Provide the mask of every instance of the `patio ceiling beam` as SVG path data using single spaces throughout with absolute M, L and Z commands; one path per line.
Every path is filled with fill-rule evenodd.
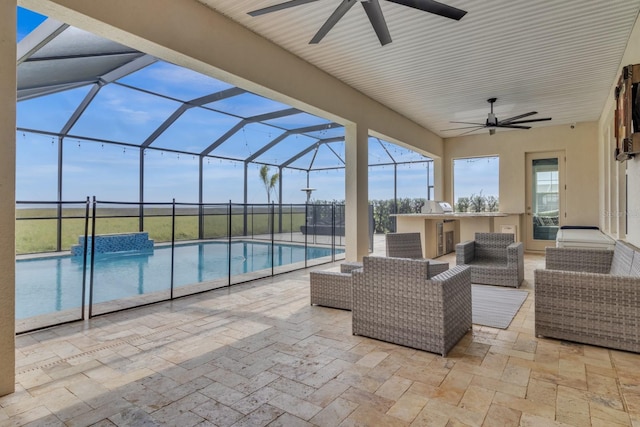
M 268 113 L 263 114 L 250 117 L 245 120 L 252 122 L 261 122 L 275 119 L 292 115 L 298 114 L 302 112 L 301 110 L 294 108 L 286 108 L 288 109 L 279 110 Z
M 313 150 L 321 144 L 329 143 L 333 142 L 344 141 L 344 137 L 335 137 L 333 138 L 321 139 L 298 153 L 286 161 L 277 166 L 283 168 L 290 166 L 289 165 L 299 159 Z
M 247 91 L 236 87 L 221 91 L 185 102 L 173 112 L 171 116 L 166 119 L 141 145 L 143 149 L 149 146 L 190 108 L 204 105 L 213 102 L 239 95 Z
M 42 96 L 49 95 L 85 86 L 96 82 L 92 80 L 86 80 L 70 83 L 66 83 L 57 85 L 19 89 L 17 92 L 17 102 L 37 98 Z
M 376 138 L 376 139 L 380 145 L 389 157 L 394 164 L 397 162 L 379 138 Z
M 126 64 L 119 67 L 101 76 L 86 95 L 81 103 L 75 110 L 65 124 L 60 132 L 63 137 L 66 136 L 71 129 L 77 122 L 101 89 L 106 84 L 111 83 L 123 77 L 155 63 L 157 59 L 149 55 L 143 55 Z
M 245 159 L 245 163 L 251 162 L 289 136 L 294 135 L 303 134 L 307 132 L 313 132 L 343 126 L 335 123 L 330 123 L 329 125 L 325 124 L 311 126 L 289 130 L 279 136 L 258 150 L 252 155 Z
M 66 136 L 70 130 L 75 124 L 85 110 L 98 93 L 102 86 L 100 83 L 95 83 L 91 88 L 82 101 L 72 114 L 60 131 L 61 136 Z
M 111 83 L 123 77 L 138 71 L 158 61 L 158 59 L 150 55 L 145 55 L 137 57 L 131 61 L 107 73 L 100 77 L 100 81 L 101 80 L 106 83 Z
M 187 100 L 187 104 L 191 107 L 201 106 L 210 103 L 236 96 L 246 93 L 246 90 L 236 87 L 234 87 L 221 91 L 188 101 Z
M 250 117 L 242 120 L 200 153 L 201 156 L 207 156 L 214 150 L 236 133 L 248 124 L 270 120 L 277 118 L 300 113 L 300 110 L 293 108 L 287 109 Z
M 188 104 L 182 104 L 159 126 L 155 129 L 153 133 L 141 144 L 141 148 L 145 148 L 149 146 L 169 127 L 186 111 L 189 109 Z
M 34 54 L 65 30 L 69 25 L 51 18 L 48 18 L 41 24 L 19 42 L 17 46 L 17 65 L 18 65 L 27 60 Z
M 320 145 L 319 143 L 315 148 L 311 161 L 307 170 L 307 173 L 310 171 L 313 167 L 313 165 L 317 156 Z M 309 175 L 307 174 L 307 180 L 308 182 Z M 308 183 L 307 183 L 307 187 L 309 187 Z
M 202 156 L 208 155 L 219 146 L 244 127 L 248 123 L 247 118 L 239 122 L 235 125 L 208 147 L 199 154 Z
M 291 135 L 291 131 L 287 131 L 277 137 L 257 151 L 252 155 L 248 157 L 244 160 L 244 163 L 247 164 L 251 162 L 286 138 Z
M 327 145 L 327 147 L 338 159 L 344 166 L 345 164 L 345 162 L 335 150 L 329 145 Z

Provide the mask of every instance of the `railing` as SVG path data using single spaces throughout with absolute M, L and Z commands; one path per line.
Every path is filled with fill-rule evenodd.
M 344 205 L 255 205 L 233 204 L 131 203 L 93 200 L 84 202 L 17 202 L 16 248 L 19 253 L 16 260 L 17 308 L 17 332 L 21 333 L 68 322 L 220 288 L 344 258 Z

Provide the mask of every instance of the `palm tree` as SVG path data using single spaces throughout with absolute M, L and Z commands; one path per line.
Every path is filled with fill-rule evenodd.
M 260 169 L 260 177 L 264 185 L 267 195 L 267 200 L 269 205 L 271 202 L 271 193 L 274 189 L 278 181 L 279 177 L 279 173 L 275 173 L 269 177 L 269 168 L 267 165 L 263 165 Z

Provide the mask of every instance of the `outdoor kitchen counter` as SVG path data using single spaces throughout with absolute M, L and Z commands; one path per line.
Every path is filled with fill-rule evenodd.
M 425 258 L 434 258 L 454 251 L 457 243 L 474 239 L 476 232 L 511 232 L 515 234 L 515 240 L 520 242 L 518 230 L 522 214 L 517 214 L 498 212 L 483 212 L 479 213 L 431 213 L 399 214 L 391 215 L 396 218 L 396 232 L 421 232 L 422 245 Z

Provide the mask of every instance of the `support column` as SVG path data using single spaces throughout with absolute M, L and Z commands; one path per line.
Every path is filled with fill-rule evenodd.
M 444 176 L 444 170 L 445 170 L 442 158 L 433 157 L 434 179 L 433 186 L 434 184 L 434 195 L 433 200 L 440 201 L 445 201 L 450 200 L 453 207 L 456 201 L 452 200 L 453 194 L 452 181 L 450 177 L 447 181 L 449 185 L 445 191 L 444 184 L 445 183 Z M 446 170 L 451 171 L 450 167 Z
M 17 2 L 13 0 L 1 0 L 0 5 L 0 201 L 0 272 L 0 329 L 0 396 L 12 393 L 15 389 L 15 202 L 16 120 L 16 31 Z
M 352 124 L 345 126 L 345 198 L 346 208 L 345 217 L 346 261 L 361 261 L 364 256 L 368 255 L 369 251 L 368 174 L 368 129 L 364 126 Z

